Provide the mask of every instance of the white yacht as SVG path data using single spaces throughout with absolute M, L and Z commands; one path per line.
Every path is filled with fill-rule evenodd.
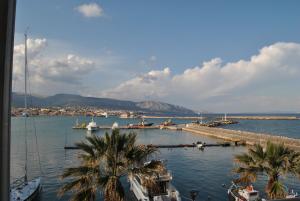
M 27 69 L 27 35 L 25 32 L 25 71 L 24 75 L 25 79 L 25 102 L 24 100 L 25 108 L 24 114 L 25 127 L 24 131 L 25 137 L 25 163 L 24 168 L 25 172 L 24 177 L 21 178 L 13 182 L 11 186 L 10 187 L 10 201 L 29 201 L 34 200 L 38 197 L 40 192 L 42 188 L 41 183 L 41 179 L 40 177 L 30 180 L 28 180 L 27 174 L 28 166 L 28 162 L 27 158 L 28 154 L 27 137 L 27 119 L 28 115 L 27 106 L 27 74 L 28 76 Z
M 98 130 L 98 127 L 96 123 L 92 117 L 92 121 L 90 122 L 89 123 L 86 127 L 88 131 L 94 131 Z
M 131 175 L 129 178 L 130 186 L 131 191 L 132 191 L 137 199 L 137 200 L 148 201 L 181 201 L 181 198 L 179 193 L 174 186 L 170 183 L 172 179 L 172 177 L 171 172 L 165 169 L 165 165 L 164 167 L 158 174 L 154 174 L 151 176 L 150 175 L 138 174 Z M 146 184 L 149 177 L 154 177 L 150 179 L 154 179 L 155 184 L 151 185 L 151 187 L 147 186 Z M 145 165 L 149 165 L 152 161 L 145 163 Z M 163 163 L 162 161 L 159 162 Z

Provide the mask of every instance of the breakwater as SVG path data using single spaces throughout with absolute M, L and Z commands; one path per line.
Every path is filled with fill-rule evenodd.
M 182 130 L 197 134 L 211 137 L 221 139 L 227 141 L 239 142 L 243 142 L 248 145 L 260 144 L 264 146 L 269 141 L 273 142 L 274 143 L 282 143 L 286 146 L 295 150 L 300 151 L 300 139 L 295 139 L 283 136 L 279 136 L 262 133 L 257 133 L 245 131 L 239 131 L 220 128 L 213 128 L 200 126 L 189 124 L 188 123 L 186 127 L 182 127 Z
M 299 118 L 295 116 L 227 116 L 228 119 L 233 119 L 250 120 L 300 120 L 300 118 Z
M 142 118 L 147 119 L 180 119 L 195 120 L 201 120 L 201 119 L 203 120 L 207 118 L 207 117 L 191 116 L 149 116 L 145 115 L 143 116 L 142 117 Z

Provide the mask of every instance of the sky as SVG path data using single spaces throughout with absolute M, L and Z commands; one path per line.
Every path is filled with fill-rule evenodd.
M 17 4 L 13 84 L 13 91 L 24 92 L 24 31 L 28 29 L 29 86 L 31 93 L 46 96 L 60 93 L 79 94 L 84 96 L 103 97 L 137 101 L 150 100 L 166 102 L 190 108 L 198 111 L 221 112 L 300 112 L 300 1 L 292 0 L 288 1 L 278 0 L 253 1 L 197 0 L 185 1 L 179 0 L 153 1 L 133 0 L 124 1 L 110 0 L 94 1 L 64 0 L 19 0 Z

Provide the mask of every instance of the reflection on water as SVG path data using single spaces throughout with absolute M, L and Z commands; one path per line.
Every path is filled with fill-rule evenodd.
M 233 176 L 231 172 L 233 165 L 233 155 L 245 151 L 243 147 L 210 147 L 202 151 L 193 148 L 183 149 L 160 149 L 159 153 L 156 157 L 168 160 L 167 167 L 173 172 L 173 183 L 183 196 L 189 197 L 189 190 L 199 190 L 199 195 L 198 200 L 207 200 L 208 196 L 215 201 L 226 201 L 226 189 L 222 188 L 222 184 L 229 184 Z M 39 143 L 39 148 L 43 173 L 43 191 L 42 200 L 68 200 L 67 196 L 60 198 L 56 198 L 57 190 L 61 185 L 58 175 L 62 173 L 63 168 L 78 164 L 77 154 L 76 150 L 65 151 L 63 148 L 65 144 L 72 145 L 76 142 L 84 139 L 87 133 L 85 130 L 72 130 L 71 126 L 75 125 L 76 117 L 35 117 L 29 119 L 30 129 L 28 134 L 29 144 L 29 177 L 34 177 L 39 175 L 39 169 L 34 138 L 34 129 L 33 124 L 36 125 Z M 134 130 L 138 135 L 138 143 L 150 144 L 169 144 L 192 143 L 198 141 L 215 142 L 214 139 L 207 138 L 180 131 L 158 130 Z M 24 123 L 22 118 L 12 118 L 12 140 L 11 163 L 11 180 L 23 175 L 24 153 L 24 137 L 23 133 L 24 127 Z M 116 121 L 121 125 L 125 125 L 128 123 L 135 123 L 139 120 L 134 120 L 110 118 L 94 118 L 98 125 L 111 125 Z M 295 177 L 288 179 L 289 185 L 300 192 L 300 182 Z M 240 123 L 239 130 L 245 125 L 251 128 L 251 122 Z M 263 190 L 264 182 L 258 182 L 256 186 Z M 80 117 L 79 122 L 85 121 L 87 122 L 91 119 L 84 117 Z M 152 122 L 158 123 L 163 120 L 153 118 Z M 185 123 L 187 120 L 177 120 L 176 123 Z M 103 135 L 104 131 L 100 130 L 96 135 Z M 290 132 L 288 128 L 281 128 L 283 131 Z M 265 129 L 270 129 L 267 124 Z M 285 124 L 280 124 L 281 127 Z

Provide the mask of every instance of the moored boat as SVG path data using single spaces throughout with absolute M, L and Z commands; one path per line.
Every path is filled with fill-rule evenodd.
M 144 119 L 142 119 L 142 121 L 138 123 L 138 126 L 144 127 L 148 127 L 153 125 L 155 123 L 149 123 Z
M 92 120 L 86 127 L 88 131 L 94 131 L 98 130 L 98 127 L 96 123 L 92 117 Z
M 197 140 L 196 145 L 198 149 L 203 149 L 205 147 L 206 143 L 204 142 L 198 141 Z
M 27 127 L 27 119 L 29 115 L 28 116 L 27 97 L 27 78 L 28 74 L 27 67 L 28 69 L 27 63 L 28 65 L 27 58 L 27 35 L 25 32 L 25 71 L 24 75 L 25 79 L 25 98 L 24 102 L 25 108 L 24 115 L 25 127 L 24 131 L 25 137 L 25 163 L 24 167 L 25 173 L 23 178 L 18 179 L 11 184 L 10 189 L 10 201 L 30 201 L 34 200 L 38 197 L 42 187 L 41 186 L 41 178 L 39 177 L 34 179 L 28 180 L 28 154 Z
M 172 175 L 170 171 L 167 170 L 163 164 L 163 161 L 158 161 L 163 165 L 163 169 L 158 172 L 160 173 L 146 174 L 134 174 L 129 177 L 130 187 L 131 190 L 137 199 L 137 200 L 150 201 L 181 201 L 181 198 L 179 193 L 174 186 L 170 183 L 172 179 Z M 150 161 L 144 164 L 145 165 L 149 165 L 149 164 L 154 161 Z M 153 182 L 148 182 L 150 180 Z M 150 185 L 148 184 L 151 183 Z
M 148 127 L 150 127 L 155 123 L 148 123 L 146 120 L 142 119 L 138 124 L 128 124 L 127 127 L 129 129 L 136 129 Z
M 171 119 L 169 119 L 167 120 L 162 123 L 161 122 L 161 126 L 172 126 L 177 124 L 173 123 Z
M 39 194 L 42 189 L 41 183 L 41 179 L 39 178 L 34 179 L 26 182 L 24 182 L 22 178 L 22 180 L 16 180 L 12 185 L 10 194 L 11 196 L 10 200 L 13 201 L 29 201 L 36 200 L 37 197 L 38 199 Z
M 259 191 L 255 190 L 252 185 L 246 186 L 247 187 L 239 186 L 233 182 L 232 184 L 228 190 L 228 200 L 231 201 L 267 201 L 259 196 Z
M 260 191 L 255 190 L 252 185 L 249 185 L 245 187 L 241 186 L 239 186 L 233 182 L 229 189 L 228 190 L 228 197 L 229 201 L 268 201 L 265 199 L 260 197 L 259 192 Z M 293 191 L 294 190 L 289 190 L 287 189 L 286 191 L 287 193 L 284 199 L 282 200 L 287 200 L 292 199 L 290 200 L 295 200 L 296 197 L 297 201 L 299 197 L 298 193 Z

